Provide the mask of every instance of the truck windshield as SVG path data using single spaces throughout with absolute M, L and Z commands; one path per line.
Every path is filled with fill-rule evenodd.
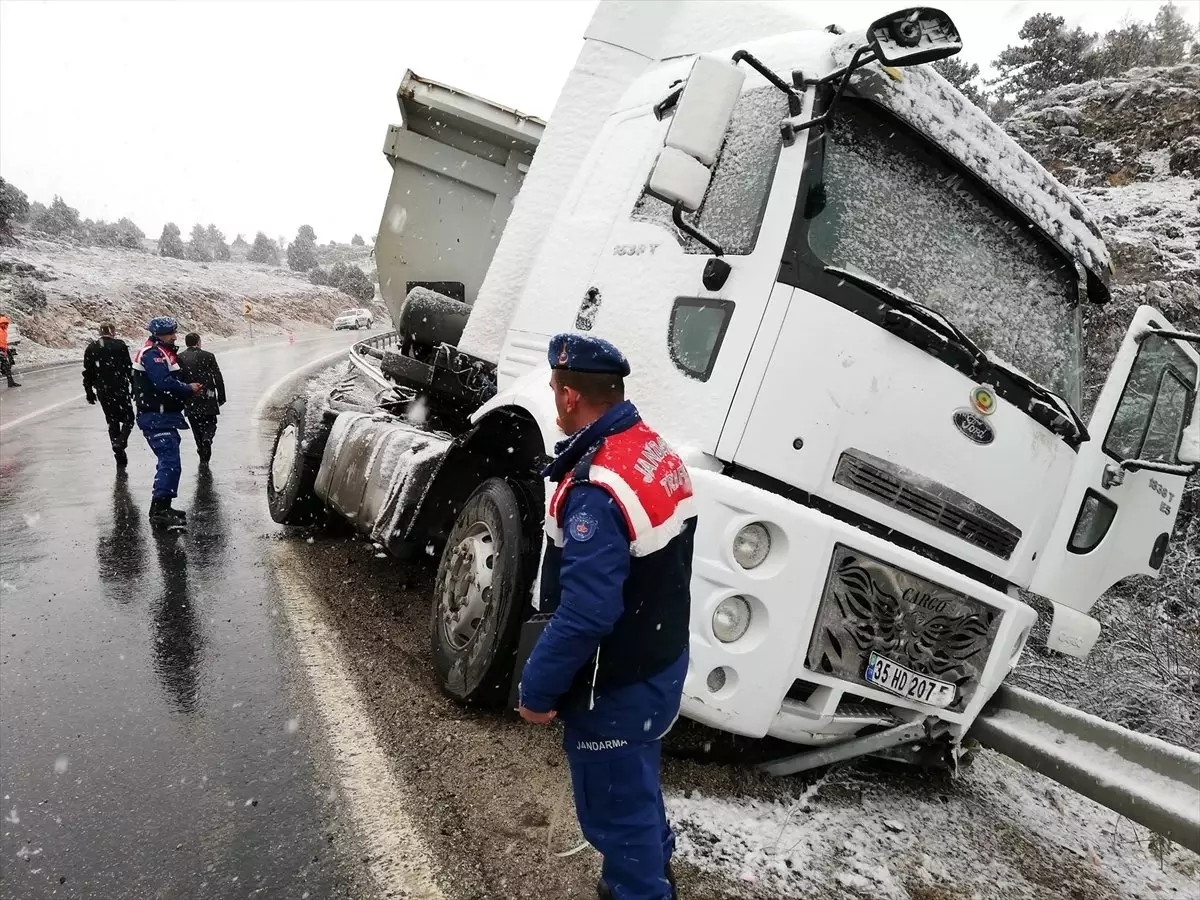
M 823 186 L 810 191 L 807 202 L 809 248 L 826 265 L 861 273 L 937 311 L 959 327 L 994 360 L 1059 393 L 1078 410 L 1080 406 L 1080 334 L 1075 266 L 1044 238 L 914 134 L 867 104 L 846 98 L 838 109 L 824 142 Z

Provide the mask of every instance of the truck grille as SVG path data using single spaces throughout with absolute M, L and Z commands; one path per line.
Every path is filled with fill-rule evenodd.
M 857 450 L 847 450 L 842 455 L 835 471 L 834 482 L 851 490 L 867 495 L 1004 559 L 1010 558 L 1021 537 L 1020 529 L 965 496 L 902 467 Z
M 958 712 L 967 706 L 977 687 L 1004 613 L 976 599 L 937 584 L 838 543 L 835 548 L 806 659 L 806 668 L 859 685 L 869 685 L 864 676 L 873 651 L 914 671 L 955 685 L 955 699 L 947 709 Z

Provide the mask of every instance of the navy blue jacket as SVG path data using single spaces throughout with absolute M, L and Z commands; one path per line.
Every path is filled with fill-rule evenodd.
M 136 354 L 133 363 L 132 387 L 137 406 L 137 425 L 143 431 L 151 431 L 189 428 L 183 415 L 185 401 L 193 395 L 191 388 L 176 377 L 180 369 L 173 345 L 166 344 L 152 337 Z
M 631 403 L 625 402 L 555 448 L 559 455 L 545 474 L 560 485 L 551 502 L 547 544 L 540 587 L 541 611 L 554 613 L 521 674 L 521 702 L 534 712 L 555 709 L 569 726 L 600 738 L 636 741 L 654 740 L 667 730 L 678 712 L 687 659 L 691 558 L 695 518 L 691 511 L 691 489 L 682 462 L 642 421 Z

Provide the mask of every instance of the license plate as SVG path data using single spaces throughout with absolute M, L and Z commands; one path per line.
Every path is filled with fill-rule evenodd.
M 869 662 L 864 676 L 866 681 L 889 692 L 929 705 L 944 709 L 953 702 L 955 695 L 955 685 L 917 673 L 872 651 L 869 657 Z

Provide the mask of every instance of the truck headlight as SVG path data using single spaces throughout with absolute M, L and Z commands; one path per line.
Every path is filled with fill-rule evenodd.
M 744 597 L 735 594 L 723 600 L 715 609 L 712 619 L 712 630 L 717 639 L 724 643 L 731 643 L 739 639 L 745 634 L 749 627 L 751 619 L 751 610 L 750 605 Z
M 738 531 L 733 543 L 733 555 L 736 562 L 745 569 L 752 569 L 760 565 L 767 557 L 771 548 L 771 541 L 770 534 L 765 525 L 756 522 L 745 526 Z

